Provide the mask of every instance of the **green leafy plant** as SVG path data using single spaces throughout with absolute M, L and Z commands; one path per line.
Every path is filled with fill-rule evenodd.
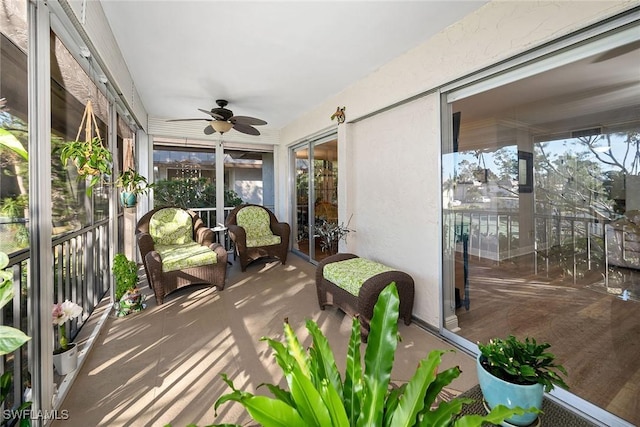
M 91 178 L 86 191 L 88 196 L 91 196 L 93 188 L 100 183 L 104 182 L 104 176 L 111 174 L 112 161 L 112 156 L 110 151 L 104 147 L 100 138 L 95 137 L 87 141 L 75 141 L 66 143 L 60 153 L 60 160 L 64 166 L 70 159 L 76 167 L 80 178 Z
M 284 331 L 285 343 L 263 337 L 275 353 L 275 360 L 282 369 L 289 388 L 285 390 L 275 385 L 265 384 L 275 398 L 248 393 L 236 389 L 232 381 L 223 373 L 222 378 L 233 391 L 220 397 L 215 403 L 215 411 L 225 402 L 234 401 L 244 406 L 255 421 L 266 427 L 279 426 L 455 426 L 460 427 L 481 426 L 482 422 L 499 423 L 512 415 L 525 413 L 521 408 L 509 409 L 503 406 L 496 407 L 487 415 L 459 415 L 464 404 L 471 403 L 472 399 L 458 398 L 435 405 L 436 399 L 443 388 L 460 375 L 459 366 L 437 372 L 444 350 L 434 350 L 420 362 L 410 382 L 391 388 L 390 377 L 398 340 L 398 319 L 399 299 L 395 283 L 391 283 L 381 293 L 375 306 L 363 367 L 360 352 L 361 342 L 359 319 L 354 318 L 347 354 L 344 381 L 338 371 L 330 345 L 315 322 L 308 320 L 306 326 L 312 338 L 312 346 L 305 352 L 290 325 L 285 320 Z
M 151 188 L 153 188 L 153 184 L 149 184 L 146 178 L 132 169 L 128 169 L 120 174 L 116 181 L 116 186 L 120 187 L 124 191 L 135 194 L 144 194 L 148 193 Z
M 13 352 L 27 342 L 31 338 L 19 330 L 8 326 L 0 325 L 0 355 L 4 355 Z M 12 272 L 5 270 L 9 262 L 9 258 L 4 252 L 0 252 L 0 308 L 4 307 L 7 303 L 13 299 L 14 293 Z M 3 405 L 12 390 L 12 371 L 7 371 L 0 376 L 0 405 Z M 31 406 L 31 402 L 25 402 L 17 408 L 18 412 L 26 410 Z M 24 423 L 29 421 L 27 419 L 23 422 L 21 421 L 20 425 L 31 425 Z
M 544 386 L 546 392 L 550 392 L 556 385 L 567 390 L 569 388 L 560 375 L 567 375 L 566 369 L 561 365 L 555 363 L 555 355 L 546 351 L 551 345 L 547 343 L 538 344 L 535 339 L 526 337 L 524 341 L 518 340 L 515 336 L 511 335 L 505 339 L 494 338 L 485 345 L 478 343 L 481 354 L 480 362 L 489 373 L 507 382 L 524 385 L 540 383 Z
M 355 230 L 349 228 L 349 223 L 346 225 L 328 221 L 324 220 L 315 227 L 316 237 L 320 237 L 321 250 L 324 252 L 328 252 L 332 254 L 337 252 L 337 246 L 340 240 L 346 240 L 347 236 L 350 232 L 355 232 Z
M 0 356 L 14 351 L 30 339 L 28 336 L 18 329 L 0 324 Z M 9 262 L 8 256 L 4 253 L 0 251 L 0 308 L 4 307 L 8 302 L 12 300 L 14 295 L 13 278 L 12 272 L 5 270 Z
M 123 253 L 119 253 L 114 256 L 112 271 L 114 275 L 115 285 L 115 298 L 118 302 L 127 291 L 134 291 L 137 289 L 138 275 L 138 270 L 136 262 L 129 260 Z

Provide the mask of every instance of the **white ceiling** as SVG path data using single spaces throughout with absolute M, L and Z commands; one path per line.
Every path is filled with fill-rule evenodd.
M 394 58 L 417 46 L 430 37 L 486 3 L 482 1 L 218 1 L 209 0 L 191 1 L 107 0 L 102 2 L 103 8 L 149 116 L 169 119 L 206 117 L 198 108 L 209 110 L 216 107 L 215 100 L 221 98 L 229 100 L 229 108 L 237 115 L 253 116 L 266 120 L 270 128 L 279 129 Z

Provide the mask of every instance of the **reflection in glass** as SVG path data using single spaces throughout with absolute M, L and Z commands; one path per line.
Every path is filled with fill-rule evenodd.
M 636 357 L 640 316 L 640 168 L 640 126 L 637 66 L 640 61 L 639 50 L 630 50 L 604 61 L 585 59 L 452 102 L 451 111 L 461 112 L 460 134 L 455 148 L 452 141 L 443 145 L 443 254 L 445 327 L 472 343 L 509 335 L 528 336 L 551 343 L 553 351 L 569 373 L 568 382 L 571 392 L 637 425 L 640 417 L 633 402 L 637 401 L 637 382 L 630 373 L 640 372 L 640 360 Z

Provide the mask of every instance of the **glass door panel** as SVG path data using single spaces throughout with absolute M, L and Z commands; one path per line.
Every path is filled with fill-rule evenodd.
M 337 140 L 334 140 L 313 145 L 313 174 L 314 178 L 313 207 L 314 229 L 320 226 L 338 223 L 337 178 L 338 163 L 337 160 Z M 317 232 L 314 231 L 313 236 L 314 259 L 318 261 L 334 253 L 337 253 L 337 242 L 328 242 L 317 236 Z
M 309 151 L 306 146 L 294 150 L 295 186 L 295 191 L 294 214 L 292 231 L 294 238 L 294 250 L 297 250 L 310 257 L 309 234 L 309 182 L 310 170 Z
M 337 251 L 337 245 L 328 244 L 316 236 L 317 227 L 325 225 L 338 223 L 337 184 L 338 163 L 337 158 L 337 139 L 327 141 L 317 142 L 311 142 L 293 150 L 295 177 L 295 194 L 293 226 L 294 244 L 294 249 L 308 256 L 310 260 L 318 261 Z

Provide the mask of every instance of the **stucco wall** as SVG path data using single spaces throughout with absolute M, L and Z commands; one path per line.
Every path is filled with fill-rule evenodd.
M 441 279 L 440 211 L 441 207 L 440 172 L 440 128 L 439 95 L 434 92 L 424 95 L 435 88 L 633 7 L 638 2 L 620 1 L 555 1 L 551 2 L 507 1 L 493 1 L 469 16 L 330 99 L 281 131 L 282 146 L 287 146 L 336 126 L 328 119 L 337 106 L 346 106 L 347 123 L 339 128 L 339 220 L 345 222 L 354 214 L 350 224 L 356 231 L 341 249 L 387 263 L 411 274 L 416 282 L 416 298 L 414 315 L 435 327 L 439 327 L 441 314 L 439 299 Z M 278 181 L 284 194 L 289 194 L 290 170 Z M 287 150 L 281 150 L 281 161 L 286 164 L 288 156 Z M 287 210 L 289 197 L 285 197 L 282 208 Z M 403 102 L 416 96 L 413 102 Z
M 347 240 L 347 250 L 362 256 L 383 262 L 410 274 L 416 282 L 416 299 L 413 314 L 430 323 L 437 324 L 439 309 L 440 232 L 439 145 L 439 98 L 436 93 L 428 96 L 354 124 L 347 131 L 347 143 L 351 147 L 347 155 L 346 163 L 350 169 L 345 188 L 348 200 L 346 218 L 353 214 L 350 225 L 356 232 Z

